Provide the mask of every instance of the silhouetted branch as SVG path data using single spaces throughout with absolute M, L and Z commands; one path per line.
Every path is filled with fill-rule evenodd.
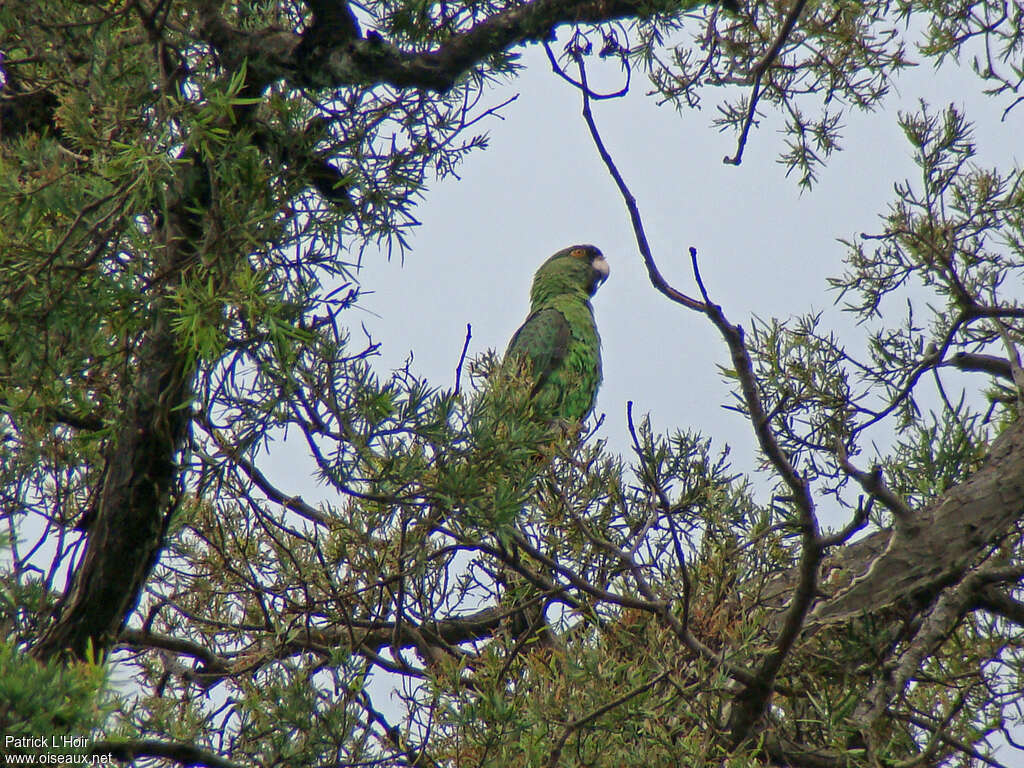
M 221 435 L 219 431 L 204 414 L 196 419 L 221 450 L 269 500 L 274 502 L 310 521 L 323 525 L 329 525 L 330 521 L 325 515 L 307 503 L 299 496 L 289 496 L 273 485 L 254 464 L 233 448 Z
M 870 496 L 866 504 L 860 496 L 860 502 L 854 516 L 847 525 L 832 535 L 826 536 L 821 539 L 820 544 L 823 550 L 846 543 L 853 535 L 864 528 L 868 522 L 870 513 L 873 507 L 874 498 Z
M 461 390 L 461 376 L 463 367 L 467 354 L 469 345 L 472 335 L 472 331 L 471 324 L 467 323 L 465 340 L 455 372 L 455 379 L 454 394 L 458 395 Z
M 576 80 L 569 76 L 559 64 L 549 44 L 545 40 L 543 46 L 553 70 L 560 78 L 581 91 L 586 89 L 589 97 L 594 100 L 604 100 L 624 97 L 628 93 L 631 81 L 631 67 L 627 59 L 622 59 L 626 74 L 626 81 L 622 88 L 616 91 L 603 94 L 592 91 L 584 82 Z M 582 54 L 577 52 L 571 52 L 574 59 L 578 61 L 582 58 Z
M 759 61 L 755 64 L 753 71 L 755 76 L 747 114 L 738 143 L 736 153 L 733 157 L 726 156 L 722 161 L 727 164 L 738 165 L 742 162 L 742 156 L 760 96 L 760 87 L 763 76 L 775 60 L 799 19 L 807 0 L 797 0 L 790 9 L 773 43 Z
M 695 248 L 690 249 L 694 277 L 703 300 L 698 301 L 676 290 L 664 280 L 653 258 L 636 201 L 601 138 L 590 107 L 589 89 L 585 87 L 581 90 L 583 101 L 583 116 L 600 155 L 617 186 L 629 212 L 638 246 L 654 287 L 674 302 L 705 315 L 725 339 L 759 446 L 791 492 L 791 499 L 798 512 L 802 540 L 797 582 L 783 621 L 769 652 L 764 657 L 757 672 L 743 680 L 743 687 L 736 697 L 730 716 L 729 727 L 734 743 L 744 742 L 762 716 L 772 695 L 774 681 L 800 632 L 817 590 L 817 574 L 823 553 L 809 485 L 797 472 L 778 444 L 757 388 L 757 381 L 741 327 L 728 322 L 720 306 L 711 300 L 701 277 Z M 694 648 L 695 640 L 674 615 L 666 614 L 665 618 L 685 644 Z M 581 58 L 577 57 L 581 82 L 586 86 L 586 71 Z M 633 574 L 638 583 L 645 583 L 634 566 Z M 645 594 L 641 587 L 641 594 L 651 600 L 654 594 Z
M 110 755 L 119 762 L 132 762 L 137 758 L 161 758 L 172 761 L 184 766 L 204 766 L 208 768 L 243 768 L 240 764 L 229 761 L 191 744 L 163 742 L 153 740 L 123 741 L 122 742 L 106 741 L 93 742 L 88 754 L 96 756 Z

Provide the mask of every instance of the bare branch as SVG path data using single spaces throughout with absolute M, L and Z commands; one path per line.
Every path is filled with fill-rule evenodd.
M 205 647 L 191 641 L 143 631 L 126 629 L 119 635 L 118 642 L 137 648 L 152 648 L 164 650 L 193 657 L 201 661 L 204 666 L 203 673 L 227 673 L 230 668 L 228 663 Z
M 617 186 L 629 212 L 636 240 L 654 287 L 671 300 L 705 315 L 719 331 L 727 343 L 748 411 L 760 448 L 790 490 L 798 511 L 802 540 L 798 581 L 781 627 L 773 643 L 772 651 L 765 656 L 758 671 L 744 683 L 730 715 L 730 729 L 736 743 L 745 741 L 765 710 L 772 693 L 774 680 L 800 632 L 817 590 L 817 574 L 823 551 L 809 485 L 796 471 L 776 440 L 759 394 L 751 360 L 745 345 L 743 330 L 727 320 L 720 306 L 711 301 L 700 275 L 696 249 L 690 249 L 693 271 L 703 301 L 697 301 L 671 287 L 658 270 L 644 232 L 642 219 L 636 201 L 601 138 L 591 110 L 588 90 L 585 86 L 581 91 L 583 100 L 583 116 L 600 155 Z M 664 616 L 687 646 L 698 647 L 687 629 L 680 626 L 677 618 L 669 613 Z M 581 83 L 586 84 L 586 72 L 582 57 L 577 57 Z M 634 579 L 642 581 L 633 563 Z
M 472 335 L 472 331 L 471 324 L 467 323 L 465 340 L 455 372 L 455 381 L 454 392 L 457 396 L 461 390 L 461 376 L 462 370 L 467 354 L 469 345 Z
M 870 513 L 873 507 L 874 497 L 869 497 L 866 505 L 860 496 L 860 502 L 854 516 L 847 525 L 832 535 L 822 537 L 820 545 L 823 550 L 846 543 L 853 535 L 865 527 L 869 519 Z
M 153 740 L 123 741 L 122 742 L 106 741 L 93 742 L 88 754 L 95 756 L 110 755 L 119 762 L 132 762 L 137 758 L 161 758 L 170 760 L 184 766 L 206 766 L 206 768 L 243 768 L 240 764 L 226 760 L 213 753 L 199 748 L 191 744 L 163 742 Z
M 596 125 L 591 109 L 585 69 L 582 58 L 578 58 L 577 63 L 580 73 L 580 80 L 584 87 L 581 90 L 583 102 L 583 115 L 598 152 L 621 194 L 628 210 L 638 245 L 652 283 L 660 292 L 671 300 L 693 310 L 705 312 L 705 305 L 673 288 L 662 276 L 653 258 L 636 201 L 605 146 Z
M 881 467 L 875 465 L 870 473 L 860 470 L 849 461 L 845 447 L 841 440 L 837 440 L 835 454 L 840 467 L 846 474 L 856 480 L 870 497 L 878 500 L 888 509 L 892 512 L 898 522 L 908 522 L 913 514 L 907 504 L 896 494 L 887 487 L 882 476 Z
M 271 483 L 256 466 L 228 444 L 220 434 L 219 430 L 204 416 L 197 419 L 216 443 L 218 447 L 234 464 L 238 466 L 253 483 L 270 500 L 296 513 L 307 520 L 323 525 L 330 525 L 330 520 L 319 511 L 303 501 L 300 496 L 290 496 L 282 492 Z
M 775 60 L 799 19 L 807 0 L 797 0 L 790 9 L 773 43 L 759 61 L 753 66 L 754 81 L 746 118 L 738 141 L 737 150 L 733 157 L 726 156 L 722 161 L 726 164 L 739 165 L 742 161 L 742 156 L 753 121 L 760 95 L 760 88 L 763 76 Z

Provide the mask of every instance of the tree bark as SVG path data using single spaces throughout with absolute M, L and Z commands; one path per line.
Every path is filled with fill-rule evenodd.
M 975 473 L 918 511 L 907 522 L 898 524 L 894 529 L 879 530 L 832 553 L 823 563 L 825 573 L 838 569 L 837 587 L 818 601 L 808 617 L 805 629 L 846 621 L 857 616 L 875 612 L 898 603 L 924 609 L 944 590 L 960 582 L 979 566 L 1024 515 L 1024 419 L 1013 423 L 993 442 L 985 462 Z M 769 605 L 780 606 L 788 599 L 796 576 L 794 571 L 781 576 L 763 595 Z
M 132 379 L 123 407 L 122 418 L 107 452 L 106 469 L 94 519 L 89 526 L 86 550 L 57 618 L 31 651 L 39 659 L 49 659 L 69 655 L 75 659 L 100 658 L 109 650 L 137 604 L 147 578 L 156 562 L 172 508 L 168 503 L 180 472 L 177 458 L 188 430 L 194 365 L 180 345 L 171 325 L 173 304 L 170 296 L 195 250 L 199 228 L 198 216 L 179 200 L 166 217 L 163 252 L 154 261 L 154 273 L 166 277 L 160 282 L 155 278 L 157 294 L 150 303 L 152 321 L 139 346 L 136 359 L 129 362 Z M 193 206 L 202 192 L 192 189 Z

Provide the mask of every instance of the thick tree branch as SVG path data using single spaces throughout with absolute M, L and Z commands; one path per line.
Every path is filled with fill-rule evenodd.
M 1024 628 L 1024 602 L 1016 599 L 1006 592 L 990 584 L 979 592 L 976 605 L 980 608 L 999 616 Z
M 172 324 L 176 314 L 175 291 L 186 278 L 189 266 L 195 262 L 203 235 L 202 212 L 209 203 L 209 179 L 198 156 L 185 152 L 191 163 L 182 163 L 180 191 L 170 201 L 160 218 L 162 242 L 152 256 L 151 294 L 144 308 L 149 323 L 131 363 L 120 424 L 107 449 L 106 465 L 95 514 L 90 523 L 86 548 L 58 617 L 31 651 L 39 659 L 55 658 L 66 653 L 78 659 L 104 655 L 118 635 L 135 606 L 160 551 L 180 479 L 177 457 L 184 445 L 191 418 L 189 404 L 197 362 L 181 344 Z
M 429 51 L 404 51 L 372 31 L 364 37 L 354 37 L 352 28 L 336 20 L 336 26 L 343 32 L 332 39 L 323 34 L 324 25 L 316 22 L 307 29 L 305 37 L 280 30 L 243 31 L 235 28 L 219 13 L 218 3 L 206 2 L 199 15 L 199 34 L 215 46 L 230 68 L 247 59 L 264 83 L 283 78 L 295 84 L 326 88 L 385 83 L 401 88 L 412 87 L 444 93 L 451 89 L 465 73 L 491 56 L 518 44 L 550 40 L 557 26 L 564 24 L 599 23 L 629 17 L 644 17 L 666 9 L 640 0 L 534 0 L 528 3 L 511 7 L 451 36 L 447 41 Z M 681 11 L 700 3 L 685 3 L 671 10 Z
M 208 768 L 243 768 L 240 764 L 226 760 L 213 753 L 199 748 L 191 744 L 162 742 L 153 740 L 119 742 L 109 741 L 99 741 L 92 744 L 88 754 L 95 756 L 111 755 L 118 762 L 133 763 L 136 758 L 161 758 L 172 761 L 184 766 L 204 766 Z
M 919 610 L 926 609 L 942 590 L 959 583 L 977 564 L 978 558 L 1012 532 L 1024 507 L 1024 420 L 1008 425 L 993 443 L 984 464 L 972 475 L 921 509 L 913 510 L 913 523 L 896 531 L 881 529 L 841 548 L 825 559 L 824 567 L 839 574 L 840 589 L 817 604 L 812 610 L 807 629 L 844 622 L 864 615 L 877 613 L 895 604 Z M 795 568 L 774 579 L 760 595 L 764 605 L 780 609 L 791 593 L 796 576 Z M 1001 607 L 1013 612 L 1013 605 L 997 599 L 996 587 L 989 585 L 977 595 L 976 606 L 1001 615 Z
M 237 659 L 216 655 L 206 648 L 188 640 L 134 630 L 124 630 L 119 637 L 121 646 L 133 648 L 153 648 L 197 658 L 205 667 L 193 674 L 208 684 L 241 671 L 251 669 L 254 661 L 261 664 L 307 652 L 322 652 L 334 648 L 349 648 L 353 653 L 374 657 L 385 648 L 402 649 L 422 649 L 424 642 L 442 647 L 486 639 L 494 635 L 508 615 L 508 611 L 496 606 L 486 608 L 470 615 L 414 624 L 406 619 L 400 622 L 365 622 L 353 620 L 348 627 L 329 630 L 312 629 L 259 651 L 255 657 L 245 653 Z
M 976 354 L 964 352 L 957 352 L 944 364 L 968 372 L 983 372 L 999 378 L 1013 381 L 1013 373 L 1011 364 L 1009 360 L 994 355 Z
M 177 654 L 183 654 L 199 660 L 204 666 L 200 673 L 227 673 L 231 666 L 224 660 L 202 645 L 191 641 L 138 630 L 125 629 L 119 636 L 119 643 L 130 647 L 143 649 L 148 648 L 165 650 Z
M 984 465 L 966 480 L 914 514 L 912 522 L 893 531 L 879 531 L 835 554 L 828 562 L 848 572 L 852 580 L 847 588 L 817 606 L 812 613 L 813 623 L 834 623 L 879 610 L 900 600 L 927 606 L 941 589 L 960 581 L 986 549 L 997 544 L 1016 522 L 1024 505 L 1024 420 L 1010 425 L 993 443 Z
M 53 658 L 65 651 L 82 660 L 91 652 L 102 655 L 120 630 L 135 605 L 158 552 L 170 512 L 168 504 L 177 481 L 176 455 L 183 443 L 188 423 L 188 409 L 181 407 L 190 397 L 192 372 L 171 326 L 171 308 L 168 298 L 158 298 L 150 305 L 154 323 L 142 342 L 131 388 L 124 406 L 124 419 L 108 450 L 106 468 L 96 514 L 91 523 L 85 555 L 76 572 L 73 586 L 58 620 L 50 628 L 32 651 L 39 659 Z

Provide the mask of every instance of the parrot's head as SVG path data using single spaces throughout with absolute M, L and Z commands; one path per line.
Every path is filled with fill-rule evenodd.
M 557 295 L 576 293 L 582 293 L 585 300 L 594 295 L 599 287 L 609 276 L 610 268 L 600 249 L 592 245 L 574 245 L 557 252 L 544 262 L 535 275 L 531 292 L 531 299 L 534 304 L 539 304 Z

